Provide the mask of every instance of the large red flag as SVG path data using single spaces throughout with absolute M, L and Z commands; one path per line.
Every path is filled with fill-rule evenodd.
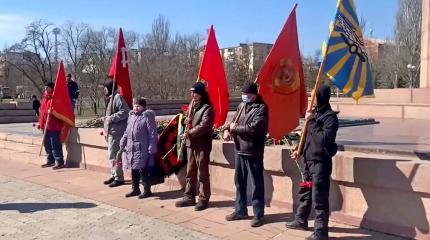
M 229 96 L 224 68 L 217 41 L 215 35 L 214 30 L 212 24 L 211 26 L 208 35 L 202 59 L 198 76 L 199 81 L 206 81 L 207 90 L 210 100 L 212 104 L 215 116 L 214 125 L 215 128 L 222 126 L 225 122 L 228 112 Z
M 305 113 L 307 105 L 307 96 L 304 82 L 304 78 L 298 42 L 298 38 L 296 20 L 296 4 L 293 9 L 288 18 L 268 56 L 257 78 L 259 85 L 259 92 L 268 106 L 269 112 L 269 133 L 271 137 L 278 140 L 298 126 L 300 117 Z
M 63 61 L 61 61 L 58 70 L 53 92 L 51 104 L 50 109 L 50 113 L 56 118 L 62 121 L 61 126 L 61 133 L 60 138 L 63 143 L 66 140 L 69 133 L 70 127 L 74 127 L 75 123 L 75 119 L 72 104 L 69 95 Z
M 118 85 L 119 92 L 124 98 L 131 109 L 132 105 L 132 92 L 129 73 L 128 68 L 128 56 L 123 35 L 122 28 L 119 29 L 117 50 L 113 59 L 109 73 L 109 77 Z

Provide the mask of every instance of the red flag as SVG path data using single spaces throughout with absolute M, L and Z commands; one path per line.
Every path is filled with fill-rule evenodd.
M 123 35 L 122 28 L 119 29 L 117 50 L 113 59 L 109 73 L 109 77 L 118 85 L 119 92 L 124 98 L 131 109 L 132 105 L 132 92 L 129 73 L 128 68 L 128 56 Z
M 217 41 L 215 35 L 214 30 L 212 25 L 211 25 L 204 51 L 202 59 L 198 76 L 199 81 L 205 81 L 206 83 L 207 90 L 214 112 L 215 117 L 214 122 L 214 127 L 218 127 L 222 126 L 225 122 L 228 112 L 229 96 L 224 68 Z
M 50 109 L 51 109 L 50 113 L 57 119 L 61 120 L 61 133 L 60 138 L 63 143 L 66 140 L 69 133 L 70 127 L 74 127 L 75 123 L 75 119 L 72 105 L 68 90 L 64 68 L 63 61 L 61 61 L 58 70 L 53 92 L 51 104 Z
M 272 138 L 276 139 L 280 139 L 288 133 L 298 126 L 300 117 L 305 113 L 307 104 L 307 96 L 304 82 L 304 78 L 298 42 L 298 37 L 296 21 L 296 4 L 293 9 L 288 18 L 268 56 L 257 78 L 259 85 L 259 92 L 262 97 L 268 106 L 269 112 L 269 133 Z

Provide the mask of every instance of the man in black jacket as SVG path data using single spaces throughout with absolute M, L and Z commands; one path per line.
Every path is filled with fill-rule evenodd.
M 39 117 L 39 111 L 40 105 L 41 105 L 39 100 L 38 100 L 36 95 L 33 95 L 32 98 L 33 99 L 32 102 L 32 107 L 34 111 L 35 109 L 36 116 Z
M 268 110 L 266 105 L 258 94 L 258 86 L 254 83 L 249 83 L 242 87 L 242 98 L 243 102 L 239 105 L 237 114 L 240 114 L 237 123 L 231 123 L 224 133 L 224 139 L 228 140 L 232 136 L 234 140 L 236 153 L 235 166 L 235 180 L 236 190 L 235 211 L 231 214 L 226 216 L 227 221 L 239 220 L 248 218 L 247 205 L 247 185 L 248 171 L 251 176 L 252 181 L 254 186 L 252 196 L 252 200 L 254 215 L 251 225 L 253 227 L 258 227 L 262 225 L 263 221 L 265 202 L 264 190 L 263 163 L 263 157 L 265 144 L 265 140 L 268 129 Z M 243 107 L 242 112 L 240 109 Z
M 332 111 L 329 101 L 330 97 L 330 88 L 325 85 L 321 85 L 316 94 L 317 100 L 317 107 L 311 113 L 307 113 L 306 118 L 309 122 L 309 124 L 302 156 L 298 161 L 302 166 L 304 176 L 306 181 L 312 181 L 312 186 L 301 186 L 298 194 L 300 202 L 296 213 L 294 221 L 286 223 L 286 227 L 292 229 L 299 229 L 308 230 L 308 218 L 311 211 L 312 204 L 314 204 L 315 216 L 314 233 L 306 239 L 309 240 L 328 240 L 329 202 L 330 177 L 332 170 L 332 157 L 336 154 L 337 148 L 335 141 L 339 124 L 336 113 Z M 296 159 L 298 154 L 296 150 L 291 157 Z
M 68 90 L 72 105 L 72 110 L 74 111 L 76 104 L 77 101 L 79 96 L 80 91 L 79 90 L 78 84 L 72 79 L 72 76 L 69 72 L 67 75 L 67 82 Z

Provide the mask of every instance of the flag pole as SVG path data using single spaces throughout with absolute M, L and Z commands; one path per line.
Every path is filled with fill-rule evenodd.
M 316 93 L 320 84 L 321 80 L 321 75 L 323 71 L 323 67 L 325 63 L 325 55 L 320 65 L 315 84 L 313 90 L 311 94 L 311 100 L 307 110 L 308 113 L 312 112 L 314 104 L 315 104 Z M 297 156 L 295 160 L 298 160 L 301 155 L 303 150 L 307 132 L 308 124 L 309 126 L 309 122 L 310 121 L 306 120 L 303 128 L 302 131 L 299 145 L 297 150 L 298 152 Z
M 194 103 L 194 99 L 192 99 L 188 108 L 187 118 L 185 118 L 189 121 L 191 121 L 190 119 L 191 113 Z M 179 151 L 180 149 L 179 154 L 177 158 L 178 162 L 180 159 L 180 157 L 184 147 L 185 143 L 185 139 L 184 137 L 181 141 Z M 183 136 L 188 132 L 189 128 L 189 124 L 186 124 L 184 131 Z M 195 81 L 198 82 L 198 79 Z M 181 124 L 180 122 L 177 124 Z
M 111 116 L 113 113 L 114 107 L 113 105 L 113 101 L 115 96 L 114 94 L 115 86 L 116 80 L 115 82 L 115 78 L 114 76 L 112 87 L 112 91 L 110 92 L 112 92 L 110 101 L 111 107 Z
M 49 109 L 48 112 L 48 114 L 44 129 L 43 134 L 42 142 L 41 145 L 39 153 L 39 158 L 41 155 L 42 151 L 44 144 L 44 143 L 46 136 L 47 128 L 50 118 L 51 113 L 51 109 Z

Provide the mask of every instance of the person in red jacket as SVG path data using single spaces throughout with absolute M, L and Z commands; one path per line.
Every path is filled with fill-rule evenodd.
M 51 105 L 54 86 L 54 82 L 50 82 L 45 85 L 45 90 L 43 95 L 40 109 L 39 122 L 39 127 L 41 131 L 46 131 L 44 139 L 44 145 L 47 157 L 47 162 L 41 166 L 42 168 L 53 167 L 54 170 L 63 168 L 65 166 L 63 157 L 62 144 L 60 138 L 61 127 L 62 122 L 51 114 L 48 121 L 49 110 Z

